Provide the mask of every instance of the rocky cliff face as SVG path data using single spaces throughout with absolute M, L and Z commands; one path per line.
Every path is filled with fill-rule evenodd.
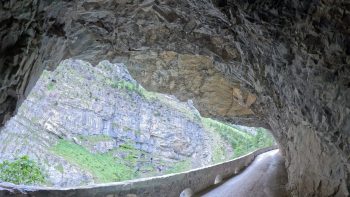
M 215 155 L 227 159 L 232 157 L 232 150 L 228 144 L 203 127 L 199 113 L 190 102 L 182 103 L 173 97 L 146 91 L 131 77 L 123 64 L 112 64 L 106 61 L 102 62 L 95 67 L 86 62 L 74 60 L 66 60 L 53 72 L 45 71 L 27 99 L 22 105 L 18 113 L 5 127 L 0 133 L 0 160 L 13 159 L 22 155 L 27 155 L 39 163 L 48 177 L 48 183 L 57 186 L 70 186 L 101 182 L 96 176 L 82 166 L 67 153 L 58 148 L 73 142 L 92 153 L 99 155 L 111 154 L 117 161 L 124 161 L 131 174 L 130 178 L 142 177 L 167 173 L 175 167 L 182 163 L 182 167 L 176 170 L 186 170 L 212 164 L 215 147 L 223 148 L 227 154 Z M 75 148 L 74 144 L 69 146 Z
M 202 114 L 223 119 L 228 121 L 263 125 L 271 128 L 284 153 L 288 170 L 290 188 L 296 196 L 348 196 L 350 184 L 350 133 L 350 79 L 349 2 L 345 0 L 307 1 L 288 0 L 278 1 L 245 1 L 241 0 L 211 1 L 207 0 L 153 1 L 124 0 L 126 1 L 93 0 L 84 2 L 38 1 L 9 1 L 1 3 L 1 96 L 0 101 L 1 119 L 6 121 L 30 89 L 44 67 L 51 68 L 62 58 L 77 57 L 93 62 L 97 60 L 105 59 L 122 61 L 126 63 L 135 79 L 152 90 L 172 93 L 182 99 L 191 98 Z

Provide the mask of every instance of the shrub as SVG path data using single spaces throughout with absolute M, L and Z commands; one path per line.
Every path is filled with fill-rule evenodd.
M 51 82 L 47 85 L 47 89 L 48 91 L 52 91 L 54 89 L 55 85 L 53 82 Z
M 16 184 L 29 184 L 44 183 L 45 179 L 43 174 L 41 170 L 38 166 L 34 161 L 30 160 L 28 156 L 23 156 L 11 162 L 6 160 L 1 163 L 0 166 L 0 180 L 7 182 L 10 182 Z

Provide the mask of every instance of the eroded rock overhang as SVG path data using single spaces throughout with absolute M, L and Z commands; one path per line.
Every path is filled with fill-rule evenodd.
M 213 2 L 206 0 L 191 1 L 187 0 L 175 1 L 132 1 L 90 0 L 77 2 L 55 1 L 10 1 L 1 3 L 1 16 L 0 117 L 2 123 L 9 119 L 15 110 L 28 93 L 43 69 L 54 69 L 61 60 L 68 58 L 82 59 L 95 63 L 105 59 L 115 62 L 125 62 L 134 77 L 150 90 L 174 94 L 181 99 L 193 99 L 196 106 L 204 116 L 210 116 L 241 124 L 270 127 L 285 155 L 289 176 L 289 186 L 295 195 L 341 196 L 347 195 L 350 184 L 350 85 L 349 2 L 345 1 L 259 1 L 249 2 L 241 0 L 217 1 Z
M 28 22 L 28 28 L 13 30 L 15 42 L 10 44 L 6 38 L 2 48 L 13 50 L 19 47 L 26 51 L 19 51 L 13 63 L 10 54 L 6 58 L 6 63 L 14 66 L 4 69 L 4 86 L 2 99 L 4 103 L 3 108 L 2 118 L 8 119 L 13 111 L 24 98 L 40 74 L 42 68 L 52 69 L 56 67 L 59 61 L 68 58 L 84 59 L 96 63 L 104 59 L 127 62 L 132 73 L 140 79 L 144 79 L 145 75 L 139 72 L 154 76 L 143 81 L 151 89 L 175 94 L 183 99 L 196 99 L 196 104 L 204 115 L 210 115 L 242 124 L 247 124 L 253 126 L 267 126 L 261 118 L 255 115 L 251 108 L 256 99 L 256 93 L 240 87 L 244 85 L 228 73 L 219 71 L 231 68 L 224 64 L 228 62 L 235 63 L 241 68 L 240 53 L 234 43 L 230 43 L 231 35 L 214 28 L 218 24 L 226 28 L 230 25 L 224 15 L 209 2 L 198 2 L 190 6 L 200 5 L 195 13 L 191 10 L 187 2 L 176 3 L 179 8 L 185 9 L 183 14 L 180 9 L 174 9 L 171 2 L 156 3 L 152 1 L 141 3 L 115 3 L 108 1 L 91 1 L 77 4 L 71 3 L 54 2 L 50 5 L 40 1 L 36 4 L 27 2 L 32 7 L 25 16 L 15 27 Z M 10 22 L 18 10 L 23 12 L 25 8 L 20 8 L 20 4 L 8 5 L 2 6 L 10 10 L 5 13 L 9 18 L 4 22 Z M 201 24 L 207 19 L 200 15 L 208 5 L 215 12 L 208 15 L 214 18 L 209 24 Z M 45 10 L 43 18 L 34 20 L 38 12 Z M 157 69 L 157 77 L 153 72 Z M 159 67 L 159 63 L 166 67 Z M 158 83 L 162 87 L 155 87 Z M 38 27 L 42 32 L 38 33 Z M 188 20 L 190 14 L 192 19 Z M 21 62 L 17 59 L 22 58 Z

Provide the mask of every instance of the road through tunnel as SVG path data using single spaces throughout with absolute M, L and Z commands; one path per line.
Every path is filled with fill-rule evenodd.
M 12 117 L 33 86 L 44 69 L 54 69 L 61 60 L 69 58 L 80 59 L 96 64 L 102 60 L 126 63 L 131 75 L 148 90 L 176 95 L 181 100 L 192 99 L 195 106 L 203 116 L 210 117 L 233 123 L 251 126 L 261 126 L 271 130 L 286 160 L 285 164 L 288 174 L 288 186 L 294 196 L 348 196 L 350 183 L 349 173 L 350 137 L 350 102 L 349 5 L 348 1 L 316 1 L 310 2 L 296 1 L 245 1 L 237 0 L 219 1 L 215 4 L 207 0 L 195 1 L 183 0 L 175 2 L 169 0 L 159 1 L 145 1 L 135 0 L 118 2 L 106 0 L 73 2 L 61 1 L 13 1 L 1 2 L 1 9 L 0 104 L 0 120 L 3 124 Z

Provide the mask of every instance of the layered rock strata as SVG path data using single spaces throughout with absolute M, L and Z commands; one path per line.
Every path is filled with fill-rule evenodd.
M 201 117 L 190 101 L 182 102 L 171 96 L 150 92 L 142 88 L 129 74 L 124 64 L 114 64 L 104 61 L 95 66 L 79 60 L 66 60 L 54 71 L 44 71 L 42 75 L 29 95 L 19 109 L 17 115 L 10 120 L 0 132 L 0 161 L 11 160 L 25 155 L 37 162 L 46 178 L 46 182 L 41 184 L 65 187 L 153 176 L 183 171 L 205 166 L 221 161 L 231 159 L 233 155 L 232 147 L 217 133 L 204 127 Z M 114 178 L 106 174 L 105 176 L 98 163 L 91 167 L 81 162 L 90 162 L 92 157 L 107 167 L 118 168 L 121 174 Z

